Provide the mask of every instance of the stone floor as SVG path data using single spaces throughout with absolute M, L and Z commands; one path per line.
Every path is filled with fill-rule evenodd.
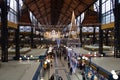
M 33 76 L 34 76 L 37 69 L 40 63 L 41 62 L 35 61 L 37 60 L 33 61 L 27 60 L 23 61 L 21 60 L 15 61 L 11 59 L 16 55 L 11 54 L 13 55 L 10 54 L 9 57 L 9 61 L 7 62 L 2 63 L 4 62 L 0 62 L 0 80 L 32 80 Z M 45 54 L 46 50 L 47 49 L 32 49 L 31 51 L 23 55 L 31 55 L 36 56 Z
M 108 57 L 100 57 L 96 58 L 92 58 L 91 61 L 96 64 L 108 71 L 111 72 L 113 70 L 120 70 L 120 58 Z
M 32 80 L 33 77 L 39 64 L 40 64 L 40 62 L 30 61 L 8 61 L 10 62 L 2 63 L 1 62 L 0 71 L 0 80 Z

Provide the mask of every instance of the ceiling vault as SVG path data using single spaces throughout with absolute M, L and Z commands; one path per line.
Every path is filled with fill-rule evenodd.
M 40 23 L 42 25 L 47 25 L 45 26 L 44 26 L 47 30 L 48 28 L 51 29 L 49 25 L 53 25 L 55 26 L 51 26 L 58 29 L 65 28 L 65 25 L 67 25 L 71 23 L 72 12 L 73 10 L 75 12 L 75 16 L 78 17 L 80 15 L 88 9 L 89 9 L 90 6 L 94 4 L 97 0 L 23 0 L 24 6 L 25 4 L 27 8 L 33 13 L 36 18 Z M 59 25 L 61 26 L 58 26 Z

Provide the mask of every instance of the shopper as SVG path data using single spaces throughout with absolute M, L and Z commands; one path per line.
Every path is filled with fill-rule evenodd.
M 86 80 L 85 77 L 85 73 L 82 69 L 82 80 Z
M 63 79 L 60 75 L 58 79 L 59 80 L 63 80 Z
M 71 66 L 70 69 L 70 74 L 72 75 L 73 70 Z

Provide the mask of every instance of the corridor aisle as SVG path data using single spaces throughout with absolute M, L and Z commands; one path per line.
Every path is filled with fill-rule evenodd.
M 50 70 L 45 71 L 44 78 L 44 80 L 49 80 L 52 75 L 54 74 L 55 78 L 54 76 L 55 79 L 53 80 L 59 80 L 57 79 L 61 76 L 63 79 L 64 80 L 82 80 L 82 76 L 79 69 L 77 68 L 75 73 L 72 74 L 72 75 L 68 72 L 71 72 L 69 70 L 70 68 L 68 66 L 68 60 L 66 60 L 68 59 L 64 60 L 64 56 L 61 56 L 61 59 L 60 56 L 55 55 L 54 59 L 52 59 L 52 63 L 49 63 L 53 65 L 54 66 L 50 66 Z

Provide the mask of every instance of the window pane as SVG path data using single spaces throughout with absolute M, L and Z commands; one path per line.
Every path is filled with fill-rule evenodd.
M 106 17 L 103 17 L 102 19 L 102 23 L 105 24 L 106 20 Z
M 110 15 L 107 15 L 106 18 L 106 23 L 110 23 Z
M 111 22 L 114 22 L 114 14 L 112 12 L 111 17 Z
M 110 0 L 108 0 L 106 3 L 106 12 L 110 10 Z
M 106 11 L 105 6 L 105 2 L 102 6 L 102 13 L 105 13 L 105 9 Z
M 17 4 L 16 6 L 17 3 L 16 0 L 11 0 L 10 3 L 10 8 L 11 8 L 16 11 L 17 9 L 16 8 Z
M 14 10 L 17 11 L 17 2 L 14 0 Z
M 98 32 L 99 32 L 99 27 L 96 27 L 95 31 Z
M 102 0 L 102 4 L 103 3 L 107 0 Z

